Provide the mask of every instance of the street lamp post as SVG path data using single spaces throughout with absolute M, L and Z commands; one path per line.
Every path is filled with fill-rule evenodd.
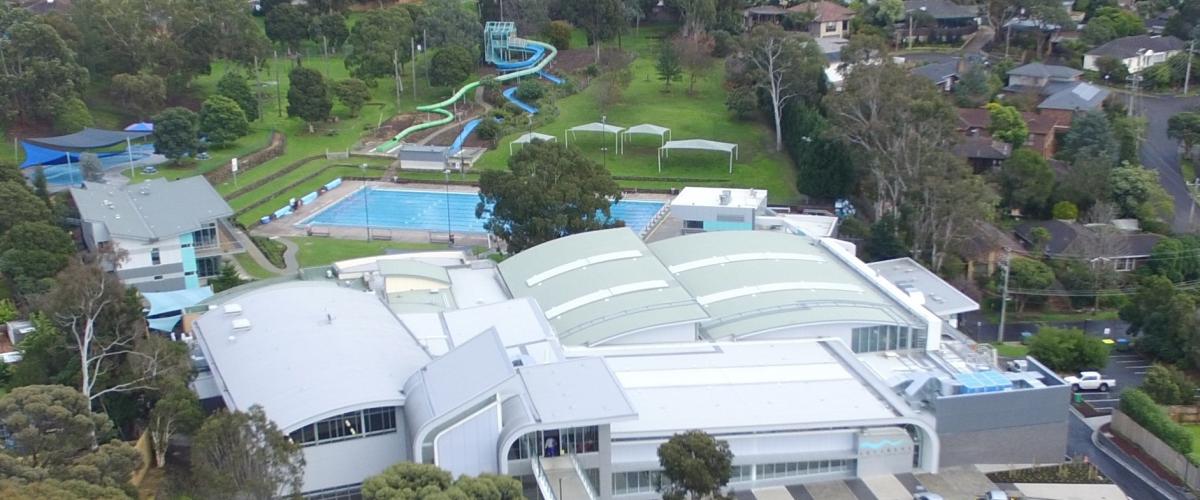
M 365 162 L 359 165 L 363 175 L 364 191 L 364 211 L 366 230 L 366 237 L 369 242 L 371 239 L 371 228 L 369 218 L 369 194 L 370 188 L 367 179 L 366 171 L 368 166 Z
M 445 195 L 447 223 L 448 241 L 448 246 L 454 246 L 454 236 L 452 231 L 449 189 L 450 168 L 443 171 L 445 179 Z

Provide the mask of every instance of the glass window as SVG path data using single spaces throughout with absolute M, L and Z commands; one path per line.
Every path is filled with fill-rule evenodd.
M 369 435 L 396 431 L 395 407 L 381 407 L 360 411 L 350 412 L 316 422 L 292 432 L 289 436 L 292 441 L 303 446 L 316 445 L 348 439 L 363 437 Z
M 684 225 L 685 229 L 704 229 L 704 222 L 696 220 L 685 220 Z
M 839 23 L 834 22 L 830 22 L 825 24 L 825 31 L 828 32 L 833 32 L 837 30 L 838 24 Z
M 152 265 L 161 265 L 161 258 L 159 248 L 151 248 L 151 257 Z

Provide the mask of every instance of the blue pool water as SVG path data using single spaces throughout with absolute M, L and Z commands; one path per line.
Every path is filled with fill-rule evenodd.
M 369 214 L 370 227 L 409 230 L 446 231 L 448 213 L 452 232 L 485 232 L 483 225 L 486 219 L 476 219 L 475 209 L 479 199 L 477 194 L 472 193 L 404 190 L 380 189 L 370 189 L 368 193 L 361 189 L 300 223 L 339 226 L 366 226 Z M 662 202 L 637 201 L 625 200 L 612 206 L 612 218 L 625 221 L 626 226 L 640 233 L 663 206 Z
M 154 154 L 154 144 L 134 144 L 131 149 L 122 151 L 113 155 L 100 158 L 103 171 L 120 168 L 128 169 L 131 153 L 134 162 L 142 160 Z M 75 185 L 81 183 L 83 176 L 78 161 L 73 161 L 71 165 L 66 164 L 46 166 L 44 170 L 49 185 Z M 139 172 L 142 167 L 138 165 Z

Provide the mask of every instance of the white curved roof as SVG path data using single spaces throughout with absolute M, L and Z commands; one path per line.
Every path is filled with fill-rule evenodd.
M 651 124 L 642 124 L 630 127 L 624 132 L 627 134 L 635 134 L 662 135 L 670 131 L 669 128 L 659 126 Z
M 597 122 L 571 127 L 566 130 L 571 131 L 600 132 L 613 133 L 618 133 L 625 130 L 623 127 Z
M 533 132 L 528 132 L 530 133 L 523 134 L 513 141 L 512 144 L 523 144 L 531 142 L 534 140 L 547 141 L 556 141 L 556 136 Z
M 694 149 L 732 152 L 736 149 L 738 145 L 734 143 L 729 143 L 700 139 L 691 139 L 689 140 L 674 140 L 666 142 L 660 149 Z
M 431 360 L 427 353 L 374 294 L 337 286 L 327 282 L 298 281 L 282 283 L 236 296 L 221 305 L 238 304 L 240 312 L 227 312 L 225 307 L 213 308 L 196 321 L 197 338 L 229 408 L 243 410 L 259 403 L 285 433 L 326 416 L 362 408 L 400 405 L 405 401 L 401 389 L 409 377 Z

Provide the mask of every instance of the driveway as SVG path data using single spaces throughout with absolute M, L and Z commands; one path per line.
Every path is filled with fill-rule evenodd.
M 1170 500 L 1122 465 L 1112 459 L 1096 448 L 1091 439 L 1093 429 L 1086 424 L 1075 412 L 1068 412 L 1068 456 L 1084 456 L 1107 477 L 1120 487 L 1130 498 L 1138 500 Z
M 1151 366 L 1151 361 L 1139 354 L 1130 352 L 1125 353 L 1116 352 L 1109 356 L 1108 366 L 1101 372 L 1105 377 L 1116 380 L 1116 386 L 1108 392 L 1090 391 L 1081 391 L 1080 395 L 1093 407 L 1102 411 L 1110 412 L 1118 405 L 1120 392 L 1126 389 L 1135 388 L 1141 385 L 1145 377 L 1146 371 Z
M 1194 110 L 1200 106 L 1200 97 L 1141 96 L 1136 106 L 1137 112 L 1148 120 L 1145 139 L 1140 152 L 1140 158 L 1144 166 L 1159 171 L 1160 181 L 1165 189 L 1175 200 L 1175 211 L 1171 229 L 1177 233 L 1192 233 L 1200 222 L 1200 215 L 1193 221 L 1188 218 L 1194 203 L 1185 182 L 1180 172 L 1179 165 L 1178 142 L 1167 137 L 1167 122 L 1173 114 Z

